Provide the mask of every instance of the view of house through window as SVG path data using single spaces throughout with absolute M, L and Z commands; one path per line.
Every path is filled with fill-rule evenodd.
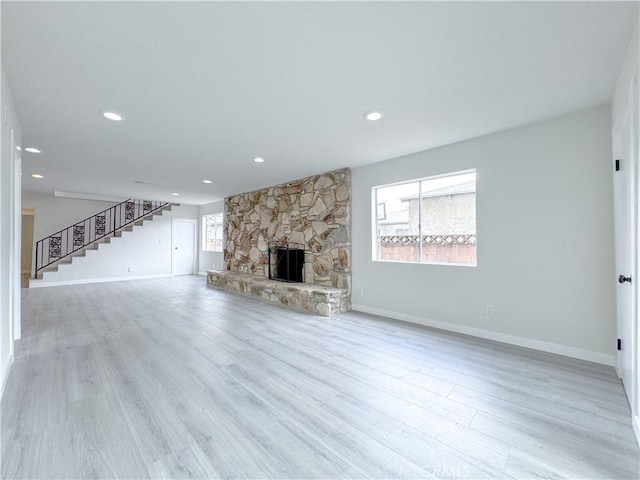
M 476 265 L 476 171 L 472 170 L 448 175 L 415 180 L 394 185 L 375 187 L 373 192 L 376 208 L 375 221 L 376 243 L 373 259 L 377 260 L 472 265 Z
M 210 251 L 221 252 L 223 249 L 222 240 L 223 220 L 223 216 L 222 212 L 217 214 L 203 215 L 203 251 Z

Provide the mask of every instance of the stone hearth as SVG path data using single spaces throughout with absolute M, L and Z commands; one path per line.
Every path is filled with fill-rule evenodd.
M 209 270 L 207 274 L 207 285 L 213 287 L 233 292 L 256 297 L 295 310 L 326 316 L 349 310 L 350 304 L 346 290 L 342 289 L 305 283 L 287 283 L 256 276 L 257 275 L 226 271 L 219 271 Z

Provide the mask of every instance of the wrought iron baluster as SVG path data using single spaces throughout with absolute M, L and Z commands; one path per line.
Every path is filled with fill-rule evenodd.
M 49 242 L 49 253 L 48 255 L 49 259 L 54 258 L 58 258 L 61 256 L 62 240 L 62 236 L 58 237 L 50 237 Z
M 73 225 L 73 250 L 76 250 L 78 248 L 82 248 L 84 245 L 85 226 L 84 225 Z
M 105 235 L 106 219 L 106 212 L 104 216 L 96 216 L 95 219 L 95 237 L 96 239 Z

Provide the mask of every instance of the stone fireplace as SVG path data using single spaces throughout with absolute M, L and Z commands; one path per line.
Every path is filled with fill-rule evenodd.
M 269 278 L 269 245 L 299 244 L 298 250 L 304 250 L 303 280 L 306 284 L 343 289 L 341 312 L 350 309 L 351 280 L 351 169 L 345 168 L 250 192 L 235 195 L 225 199 L 225 245 L 224 250 L 225 268 L 231 272 L 251 274 L 261 278 Z

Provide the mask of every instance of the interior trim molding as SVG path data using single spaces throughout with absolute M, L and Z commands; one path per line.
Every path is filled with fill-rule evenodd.
M 406 322 L 434 328 L 472 336 L 532 349 L 611 366 L 614 366 L 614 356 L 559 344 L 521 337 L 504 333 L 446 322 L 392 311 L 354 304 L 352 310 L 386 317 Z
M 7 381 L 14 359 L 14 354 L 15 353 L 11 352 L 2 372 L 2 377 L 0 391 L 0 399 L 3 397 Z
M 637 415 L 632 417 L 632 424 L 635 435 L 639 445 L 640 445 L 640 416 Z
M 40 280 L 30 280 L 29 288 L 41 288 L 57 286 L 75 285 L 95 283 L 111 282 L 118 281 L 137 280 L 159 278 L 170 277 L 174 275 L 167 273 L 165 274 L 155 274 L 132 276 L 110 277 L 91 279 L 69 280 L 64 281 L 48 282 Z
M 108 196 L 88 194 L 82 193 L 70 192 L 58 191 L 54 191 L 54 196 L 57 197 L 75 199 L 79 199 L 110 202 L 119 203 L 123 202 L 128 199 L 124 197 L 112 196 Z

